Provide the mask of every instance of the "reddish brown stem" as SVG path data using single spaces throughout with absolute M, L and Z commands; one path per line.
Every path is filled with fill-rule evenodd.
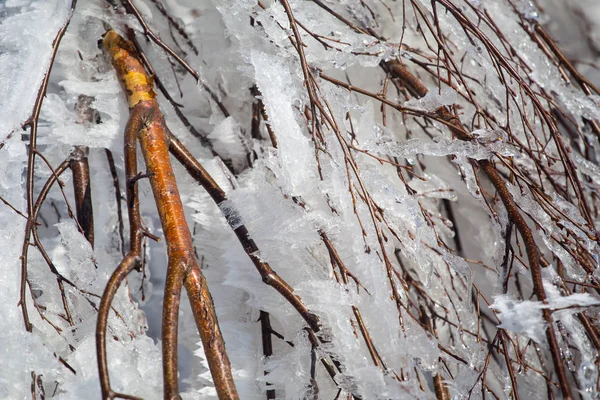
M 84 235 L 94 248 L 94 220 L 92 203 L 90 173 L 87 152 L 87 148 L 77 147 L 71 156 L 69 166 L 73 175 L 73 184 L 75 196 L 76 215 L 77 221 L 82 230 Z
M 261 310 L 260 315 L 261 330 L 263 353 L 264 357 L 269 357 L 273 354 L 272 341 L 272 332 L 273 330 L 271 326 L 269 313 Z M 266 389 L 266 398 L 269 400 L 276 398 L 276 394 L 274 389 Z M 270 385 L 267 381 L 267 387 Z M 266 371 L 264 375 L 267 375 Z
M 139 267 L 141 263 L 143 231 L 141 221 L 137 188 L 134 180 L 137 175 L 137 163 L 136 140 L 137 132 L 141 126 L 138 119 L 131 118 L 128 122 L 125 133 L 124 147 L 125 161 L 125 169 L 127 180 L 127 199 L 130 230 L 130 249 L 128 253 L 109 279 L 101 299 L 98 315 L 96 334 L 97 360 L 103 399 L 125 398 L 123 394 L 113 392 L 110 386 L 106 347 L 106 337 L 108 325 L 108 318 L 112 301 L 119 287 L 131 271 Z
M 163 350 L 164 399 L 178 399 L 177 351 L 179 306 L 182 287 L 185 285 L 217 393 L 220 399 L 238 399 L 224 342 L 218 323 L 214 305 L 204 277 L 196 261 L 193 244 L 169 156 L 169 137 L 168 130 L 154 94 L 152 81 L 145 71 L 132 43 L 125 40 L 113 31 L 108 31 L 104 39 L 104 45 L 110 54 L 119 79 L 126 94 L 131 111 L 127 132 L 128 137 L 137 135 L 145 162 L 167 245 L 168 264 L 163 307 L 163 319 L 162 328 Z
M 30 132 L 29 149 L 27 168 L 27 178 L 26 189 L 28 221 L 25 231 L 25 236 L 21 259 L 21 285 L 19 305 L 21 306 L 25 327 L 27 331 L 32 332 L 32 325 L 28 317 L 27 306 L 25 296 L 27 281 L 27 253 L 31 233 L 36 227 L 33 217 L 34 211 L 34 188 L 35 158 L 36 154 L 38 121 L 48 85 L 50 76 L 59 46 L 70 22 L 71 18 L 70 15 L 57 33 L 52 45 L 52 52 L 49 65 L 38 92 L 32 113 L 27 122 L 22 125 L 24 129 L 27 125 L 31 128 Z M 71 15 L 75 8 L 77 0 L 73 0 L 71 4 Z

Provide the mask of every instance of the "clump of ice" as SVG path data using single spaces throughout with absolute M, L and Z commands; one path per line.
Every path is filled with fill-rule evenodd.
M 280 132 L 280 137 L 278 150 L 282 171 L 286 178 L 281 181 L 290 186 L 288 192 L 295 194 L 313 183 L 316 178 L 313 165 L 305 165 L 314 159 L 312 146 L 299 125 L 294 108 L 297 103 L 297 97 L 296 86 L 284 60 L 280 60 L 271 55 L 254 51 L 251 55 L 251 62 L 255 68 L 258 87 L 263 95 L 266 112 L 270 116 L 271 126 L 275 132 Z
M 552 285 L 544 284 L 545 288 L 556 295 L 550 297 L 546 304 L 539 301 L 521 300 L 516 300 L 512 295 L 499 295 L 494 298 L 494 302 L 490 307 L 498 312 L 501 323 L 498 327 L 503 328 L 516 333 L 522 333 L 539 343 L 545 343 L 545 337 L 546 323 L 543 318 L 542 309 L 548 309 L 554 311 L 553 315 L 558 319 L 565 318 L 567 315 L 579 312 L 580 308 L 600 305 L 600 299 L 594 297 L 588 293 L 579 293 L 566 296 L 562 296 L 552 289 Z
M 488 159 L 497 154 L 505 156 L 512 156 L 518 153 L 513 147 L 502 140 L 502 136 L 495 131 L 487 132 L 477 131 L 474 135 L 476 140 L 470 141 L 454 140 L 442 137 L 434 137 L 433 140 L 426 140 L 415 138 L 400 142 L 390 141 L 382 143 L 376 143 L 368 142 L 362 147 L 366 150 L 380 154 L 384 154 L 396 157 L 412 158 L 418 155 L 436 156 L 437 157 L 455 155 L 458 157 L 466 157 L 477 160 Z
M 52 42 L 59 28 L 66 22 L 69 15 L 70 0 L 53 0 L 44 2 L 34 1 L 24 1 L 20 3 L 6 5 L 5 12 L 9 15 L 1 20 L 0 29 L 0 110 L 2 118 L 0 118 L 0 138 L 4 140 L 10 132 L 20 127 L 30 115 L 42 80 L 48 69 L 50 61 Z
M 451 88 L 445 88 L 440 91 L 434 89 L 429 91 L 424 97 L 404 102 L 403 106 L 406 107 L 422 111 L 433 112 L 442 107 L 452 105 L 457 102 L 457 93 Z
M 216 152 L 226 159 L 232 162 L 235 170 L 240 171 L 247 166 L 247 155 L 251 152 L 244 140 L 241 130 L 241 126 L 236 122 L 234 118 L 230 116 L 220 122 L 208 136 Z
M 546 325 L 542 315 L 542 310 L 548 306 L 538 301 L 523 300 L 519 301 L 510 295 L 501 295 L 494 298 L 494 302 L 490 307 L 498 312 L 501 323 L 498 327 L 503 328 L 509 331 L 524 334 L 539 343 L 545 343 L 545 334 Z

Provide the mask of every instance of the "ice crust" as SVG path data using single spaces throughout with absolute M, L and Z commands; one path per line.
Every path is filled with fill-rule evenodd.
M 563 352 L 581 387 L 592 387 L 598 376 L 593 347 L 576 314 L 585 310 L 596 315 L 600 299 L 587 293 L 564 294 L 560 285 L 593 282 L 574 256 L 554 239 L 562 235 L 576 241 L 598 262 L 600 256 L 593 227 L 589 227 L 579 205 L 544 180 L 545 202 L 525 183 L 536 178 L 536 166 L 518 144 L 532 139 L 516 111 L 504 109 L 508 90 L 517 94 L 533 131 L 547 139 L 533 111 L 533 103 L 520 89 L 518 78 L 500 78 L 482 43 L 467 36 L 450 13 L 438 11 L 439 27 L 463 59 L 462 71 L 472 85 L 468 94 L 461 81 L 439 88 L 433 77 L 422 76 L 431 91 L 422 98 L 406 100 L 399 92 L 388 95 L 391 102 L 431 117 L 442 107 L 454 107 L 466 128 L 483 110 L 497 121 L 495 128 L 471 129 L 472 141 L 459 141 L 442 123 L 430 119 L 422 126 L 386 106 L 387 121 L 383 121 L 380 103 L 317 78 L 320 71 L 360 87 L 380 88 L 385 78 L 378 63 L 399 56 L 407 63 L 426 47 L 409 10 L 406 33 L 401 31 L 402 2 L 379 2 L 373 15 L 360 0 L 324 1 L 343 16 L 384 33 L 389 43 L 352 29 L 310 1 L 290 0 L 304 42 L 308 64 L 330 115 L 340 128 L 341 138 L 326 128 L 322 133 L 327 149 L 316 149 L 309 115 L 310 102 L 287 15 L 281 3 L 264 1 L 265 9 L 248 0 L 172 0 L 163 2 L 189 37 L 169 30 L 169 22 L 152 1 L 135 1 L 152 28 L 181 52 L 230 111 L 227 117 L 209 95 L 155 46 L 140 39 L 158 73 L 186 115 L 208 145 L 191 135 L 162 95 L 158 97 L 170 129 L 183 141 L 226 192 L 229 200 L 218 205 L 178 166 L 174 166 L 199 259 L 211 290 L 241 399 L 264 399 L 266 389 L 276 389 L 277 398 L 293 400 L 315 397 L 336 398 L 339 389 L 365 399 L 434 399 L 433 376 L 441 375 L 453 398 L 483 398 L 479 380 L 484 369 L 496 393 L 511 394 L 506 370 L 486 362 L 487 346 L 479 337 L 482 323 L 476 311 L 479 304 L 493 321 L 523 349 L 530 338 L 546 349 L 544 309 L 551 310 Z M 116 76 L 97 43 L 107 23 L 122 32 L 129 25 L 143 38 L 139 24 L 102 0 L 79 1 L 57 56 L 39 119 L 38 148 L 54 168 L 77 146 L 89 147 L 97 240 L 93 250 L 69 215 L 61 191 L 53 187 L 43 210 L 42 240 L 56 269 L 77 286 L 66 293 L 75 321 L 68 325 L 56 279 L 35 247 L 29 249 L 29 279 L 36 301 L 57 330 L 37 313 L 31 296 L 26 296 L 34 332 L 25 332 L 19 307 L 20 262 L 25 220 L 0 202 L 0 237 L 6 245 L 0 253 L 0 312 L 4 322 L 0 331 L 0 398 L 30 397 L 32 372 L 41 377 L 47 398 L 80 399 L 99 393 L 94 336 L 99 297 L 128 244 L 120 241 L 113 183 L 103 149 L 112 150 L 121 184 L 117 197 L 125 194 L 122 135 L 129 113 Z M 0 196 L 20 211 L 26 210 L 24 173 L 27 157 L 27 131 L 23 131 L 50 61 L 52 40 L 69 16 L 70 0 L 12 0 L 0 5 Z M 117 294 L 109 319 L 108 352 L 113 389 L 149 399 L 162 397 L 160 317 L 166 261 L 164 243 L 148 243 L 144 254 L 148 269 L 144 274 L 132 273 Z M 491 186 L 480 171 L 478 161 L 494 161 L 511 182 L 506 185 L 520 211 L 536 221 L 533 234 L 548 265 L 543 271 L 547 302 L 521 298 L 512 286 L 503 294 L 505 235 L 511 222 L 500 202 L 490 204 Z M 517 67 L 516 74 L 543 89 L 576 119 L 600 119 L 599 101 L 564 82 L 559 71 L 527 36 L 515 13 L 505 0 L 458 2 L 466 18 L 477 19 L 472 8 L 487 10 L 522 60 L 535 67 L 528 76 Z M 187 301 L 183 298 L 180 325 L 182 398 L 218 398 Z M 245 225 L 260 250 L 253 254 L 269 264 L 319 318 L 321 344 L 313 349 L 302 318 L 275 290 L 266 286 L 231 230 Z M 567 149 L 587 192 L 600 183 L 600 167 L 567 139 Z M 162 235 L 149 184 L 143 179 L 139 183 L 144 224 L 153 234 Z M 547 383 L 530 369 L 519 373 L 520 395 L 533 397 Z M 261 122 L 259 137 L 252 137 L 249 127 L 255 98 L 248 90 L 255 85 L 269 122 Z M 273 356 L 263 357 L 259 311 L 269 312 L 273 329 Z M 333 381 L 317 361 L 315 382 L 311 382 L 311 353 L 330 357 L 342 366 Z M 357 281 L 341 284 L 334 279 L 341 274 L 324 242 L 323 231 Z M 83 122 L 76 108 L 80 95 L 90 96 L 95 118 Z M 510 270 L 529 294 L 532 284 L 525 266 L 517 259 Z M 517 1 L 517 8 L 531 24 L 542 17 L 530 1 Z M 356 307 L 380 358 L 377 366 L 357 323 Z M 420 306 L 439 317 L 434 334 L 418 316 Z M 52 172 L 38 159 L 35 184 L 36 194 Z M 60 176 L 72 207 L 71 174 Z M 432 1 L 414 2 L 431 18 Z M 555 157 L 558 148 L 549 138 L 543 149 Z M 398 309 L 392 297 L 393 285 L 406 308 Z M 540 363 L 528 352 L 522 358 L 540 370 Z M 506 44 L 493 35 L 491 43 L 503 53 Z M 276 133 L 277 149 L 267 136 L 266 124 Z M 412 169 L 401 176 L 394 163 L 408 164 Z M 478 110 L 463 98 L 469 94 L 479 102 Z M 600 148 L 589 131 L 583 139 Z M 548 213 L 549 207 L 564 216 L 557 220 Z M 417 286 L 405 291 L 408 275 Z M 565 177 L 556 177 L 558 185 L 568 186 Z M 78 373 L 69 373 L 59 357 Z M 452 250 L 462 238 L 463 250 Z M 494 299 L 488 309 L 482 297 Z M 513 177 L 511 167 L 525 172 Z M 457 213 L 452 222 L 447 208 Z M 426 294 L 415 302 L 415 292 Z
M 598 306 L 600 303 L 599 299 L 587 293 L 573 294 L 569 296 L 562 296 L 555 292 L 555 296 L 547 303 L 526 300 L 518 301 L 509 295 L 502 295 L 495 297 L 495 301 L 490 307 L 498 311 L 501 322 L 500 327 L 516 333 L 523 333 L 528 337 L 539 343 L 545 343 L 544 333 L 546 323 L 543 319 L 542 314 L 542 309 L 549 309 L 555 311 L 554 315 L 555 320 L 565 319 L 572 314 L 580 311 L 582 307 Z M 546 287 L 551 290 L 552 286 L 547 284 Z
M 433 112 L 442 107 L 453 105 L 457 100 L 456 92 L 450 88 L 445 88 L 440 93 L 435 89 L 428 92 L 424 97 L 404 102 L 403 106 L 428 112 Z
M 22 124 L 30 117 L 39 88 L 49 66 L 51 54 L 51 45 L 56 33 L 68 19 L 70 2 L 66 0 L 53 0 L 41 2 L 32 0 L 20 2 L 14 4 L 8 3 L 1 7 L 5 14 L 0 24 L 0 137 L 2 141 L 13 132 L 20 129 Z

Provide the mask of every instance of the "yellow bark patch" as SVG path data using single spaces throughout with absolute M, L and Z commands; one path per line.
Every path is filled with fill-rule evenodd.
M 150 78 L 146 74 L 135 71 L 130 71 L 123 76 L 123 77 L 128 94 L 128 101 L 129 107 L 132 107 L 141 101 L 151 100 L 155 98 L 155 92 L 151 89 L 153 84 Z
M 142 63 L 136 55 L 135 49 L 132 43 L 123 38 L 113 30 L 109 30 L 105 35 L 102 43 L 110 55 L 118 77 L 126 93 L 129 107 L 132 108 L 140 102 L 154 99 L 156 95 L 153 89 L 153 80 L 148 75 L 144 68 Z

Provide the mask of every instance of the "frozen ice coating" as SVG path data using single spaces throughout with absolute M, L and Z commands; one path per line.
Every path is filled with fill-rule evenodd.
M 495 297 L 494 302 L 491 307 L 498 311 L 502 327 L 510 331 L 524 333 L 529 337 L 539 342 L 543 342 L 543 332 L 545 323 L 542 318 L 541 309 L 548 308 L 561 311 L 554 314 L 560 319 L 566 318 L 570 314 L 577 312 L 578 307 L 583 307 L 596 306 L 600 304 L 600 300 L 587 293 L 583 294 L 576 294 L 561 297 L 557 292 L 554 297 L 546 304 L 540 302 L 528 301 L 517 301 L 509 295 L 502 295 Z M 546 285 L 551 291 L 553 285 Z
M 30 1 L 6 2 L 0 10 L 3 16 L 0 26 L 0 93 L 0 116 L 0 137 L 4 139 L 15 130 L 20 129 L 20 125 L 29 117 L 37 95 L 37 91 L 48 68 L 52 49 L 51 45 L 56 33 L 65 22 L 69 14 L 69 0 L 43 1 Z
M 481 136 L 476 136 L 477 141 L 469 142 L 448 139 L 441 137 L 434 137 L 433 140 L 410 139 L 402 142 L 388 142 L 380 144 L 374 143 L 375 144 L 367 143 L 364 150 L 372 151 L 376 153 L 385 154 L 392 156 L 411 158 L 418 154 L 434 156 L 446 156 L 450 155 L 465 156 L 478 160 L 490 158 L 496 153 L 507 156 L 511 156 L 516 154 L 511 146 L 503 143 L 501 139 L 496 135 L 486 135 L 485 144 Z
M 223 0 L 10 0 L 0 3 L 0 313 L 0 399 L 100 398 L 107 379 L 99 376 L 96 339 L 105 333 L 110 392 L 147 399 L 162 399 L 174 384 L 182 399 L 484 399 L 598 398 L 600 339 L 599 295 L 600 75 L 597 70 L 600 29 L 600 12 L 595 1 L 551 0 Z M 172 203 L 157 212 L 158 197 L 174 194 L 173 186 L 157 191 L 156 150 L 148 152 L 149 139 L 159 125 L 170 151 L 175 181 L 192 238 L 189 249 L 206 280 L 219 325 L 210 325 L 210 341 L 221 331 L 225 348 L 201 340 L 195 318 L 204 322 L 210 301 L 198 313 L 197 298 L 183 290 L 180 309 L 166 309 L 179 317 L 177 360 L 169 353 L 163 309 L 174 274 L 166 253 L 177 251 L 167 239 L 175 221 Z M 106 288 L 132 246 L 136 202 L 127 199 L 138 188 L 142 240 L 136 263 L 106 308 Z M 149 76 L 159 107 L 140 114 L 126 97 L 152 98 L 139 89 Z M 140 58 L 144 69 L 114 67 L 113 45 Z M 136 137 L 137 170 L 126 169 L 125 128 Z M 101 42 L 109 28 L 133 42 Z M 99 310 L 109 310 L 105 332 L 97 326 Z M 214 368 L 226 371 L 234 384 L 226 389 Z M 41 85 L 51 67 L 47 88 Z M 174 362 L 175 375 L 164 369 Z
M 457 98 L 456 92 L 451 88 L 444 88 L 439 94 L 437 90 L 430 90 L 424 97 L 415 100 L 411 100 L 404 102 L 404 106 L 428 112 L 433 112 L 444 106 L 449 106 L 455 103 Z
M 215 151 L 231 162 L 235 170 L 243 170 L 247 165 L 247 160 L 244 158 L 248 150 L 248 146 L 244 142 L 244 138 L 241 134 L 241 127 L 235 120 L 233 117 L 228 117 L 219 123 L 207 138 L 211 141 Z

